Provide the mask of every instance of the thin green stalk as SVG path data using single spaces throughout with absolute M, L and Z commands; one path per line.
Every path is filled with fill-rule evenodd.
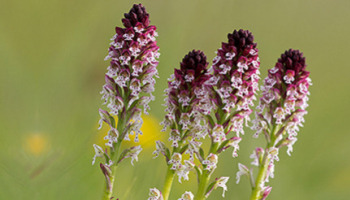
M 210 172 L 206 170 L 205 170 L 201 176 L 199 180 L 199 183 L 198 190 L 195 196 L 194 200 L 204 200 L 206 199 L 205 195 L 208 184 L 211 176 L 211 172 Z
M 199 184 L 197 192 L 195 196 L 194 200 L 202 200 L 206 199 L 205 195 L 206 191 L 207 188 L 209 183 L 212 172 L 207 170 L 203 170 L 203 174 L 202 172 L 200 179 L 199 177 Z M 219 144 L 220 143 L 214 143 L 213 140 L 210 148 L 209 153 L 209 154 L 211 153 L 215 154 L 218 148 Z
M 271 141 L 268 143 L 266 149 L 263 160 L 260 166 L 256 181 L 255 182 L 255 187 L 253 188 L 250 200 L 258 200 L 261 198 L 262 192 L 262 188 L 259 186 L 262 184 L 266 177 L 268 168 L 270 161 L 269 154 L 268 150 L 272 147 L 273 147 L 276 139 L 276 134 L 279 130 L 280 129 L 280 125 L 276 125 L 274 126 L 273 127 L 270 136 Z
M 122 113 L 118 116 L 118 120 L 117 129 L 120 135 L 117 143 L 115 143 L 113 148 L 110 148 L 110 159 L 116 163 L 111 167 L 111 172 L 109 176 L 108 175 L 109 180 L 108 181 L 106 177 L 106 181 L 104 189 L 104 193 L 102 199 L 103 200 L 110 200 L 112 196 L 113 192 L 113 188 L 115 180 L 115 177 L 117 169 L 118 163 L 115 161 L 118 159 L 114 158 L 119 156 L 122 140 L 123 142 L 122 134 L 124 130 L 126 125 L 126 121 L 124 116 Z
M 113 190 L 114 181 L 117 167 L 115 164 L 111 169 L 112 173 L 111 174 L 109 183 L 108 184 L 107 179 L 105 185 L 105 190 L 103 195 L 102 200 L 110 200 L 112 196 Z
M 162 191 L 163 198 L 164 200 L 168 200 L 170 193 L 171 189 L 175 174 L 175 171 L 171 169 L 171 165 L 169 165 L 167 171 L 167 173 L 165 181 L 163 188 L 163 193 Z
M 163 188 L 162 195 L 164 200 L 168 200 L 171 190 L 173 181 L 175 176 L 175 171 L 171 169 L 172 165 L 168 165 L 167 173 Z M 173 147 L 173 152 L 172 156 L 175 153 L 177 153 L 182 149 L 183 139 L 178 142 L 178 147 Z M 182 131 L 180 128 L 180 133 L 182 136 Z
M 218 151 L 219 143 L 214 143 L 213 141 L 212 144 L 210 148 L 208 156 L 210 153 L 216 154 L 217 149 Z
M 266 175 L 269 163 L 269 160 L 266 155 L 263 163 L 260 166 L 260 167 L 256 181 L 255 186 L 252 192 L 250 200 L 259 200 L 261 196 L 262 188 L 260 186 L 262 182 L 263 182 L 266 177 Z

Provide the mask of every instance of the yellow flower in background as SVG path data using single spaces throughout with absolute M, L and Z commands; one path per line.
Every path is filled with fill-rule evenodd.
M 129 135 L 130 141 L 123 141 L 123 144 L 129 146 L 141 145 L 143 149 L 153 149 L 155 146 L 155 141 L 157 140 L 161 140 L 164 134 L 165 133 L 161 133 L 161 127 L 160 127 L 158 119 L 154 117 L 151 115 L 143 115 L 142 117 L 143 121 L 142 128 L 141 126 L 142 135 L 139 135 L 139 142 L 137 143 L 134 142 L 135 135 Z M 96 144 L 102 147 L 102 148 L 106 148 L 105 143 L 108 141 L 103 139 L 107 134 L 110 128 L 105 122 L 100 130 L 99 129 L 97 135 Z M 115 118 L 117 124 L 118 120 L 119 119 Z
M 46 151 L 47 151 L 49 144 L 49 142 L 47 138 L 44 134 L 36 132 L 35 133 L 31 133 L 26 135 L 24 139 L 23 145 L 23 149 L 28 153 L 33 155 L 38 156 L 42 154 Z

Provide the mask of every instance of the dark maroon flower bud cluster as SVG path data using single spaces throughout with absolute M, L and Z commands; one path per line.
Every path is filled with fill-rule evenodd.
M 181 65 L 180 71 L 179 69 L 175 70 L 175 77 L 178 77 L 180 81 L 182 78 L 180 77 L 184 77 L 185 82 L 190 82 L 192 86 L 196 86 L 197 87 L 201 85 L 208 79 L 208 75 L 204 75 L 207 73 L 207 68 L 208 64 L 207 59 L 203 52 L 193 50 L 193 51 L 186 55 L 183 59 L 180 65 Z
M 249 53 L 250 49 L 245 47 L 257 48 L 256 47 L 257 43 L 254 43 L 254 37 L 251 32 L 247 31 L 249 30 L 244 30 L 240 29 L 239 31 L 235 30 L 234 31 L 232 34 L 228 34 L 229 44 L 233 46 L 236 50 L 238 52 L 249 51 L 245 53 Z
M 136 27 L 139 25 L 141 25 L 145 27 L 149 26 L 150 21 L 149 20 L 149 15 L 146 11 L 144 7 L 140 4 L 134 4 L 129 13 L 125 13 L 124 16 L 125 17 L 122 21 L 125 27 L 129 28 L 130 27 Z

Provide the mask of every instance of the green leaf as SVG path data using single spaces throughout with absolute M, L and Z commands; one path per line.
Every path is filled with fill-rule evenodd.
M 209 185 L 207 188 L 205 195 L 207 197 L 208 197 L 214 188 L 214 186 L 216 183 L 216 181 L 215 181 L 210 184 Z
M 204 152 L 202 148 L 200 148 L 199 151 L 201 158 L 201 160 L 205 159 L 205 157 Z
M 179 153 L 182 154 L 187 150 L 188 146 L 188 144 L 186 144 L 186 145 L 182 147 Z
M 226 146 L 230 141 L 230 139 L 225 140 L 224 142 L 222 142 L 217 151 L 217 153 L 220 153 L 224 150 L 226 149 L 224 149 Z
M 199 180 L 202 174 L 202 172 L 200 168 L 196 166 L 194 166 L 195 169 L 197 173 L 197 178 L 198 184 L 200 180 Z

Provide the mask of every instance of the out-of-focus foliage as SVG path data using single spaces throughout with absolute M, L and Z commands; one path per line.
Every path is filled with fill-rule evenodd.
M 103 177 L 97 165 L 91 166 L 93 151 L 92 145 L 96 140 L 98 132 L 96 126 L 99 117 L 98 110 L 101 104 L 99 92 L 103 84 L 107 63 L 103 59 L 107 53 L 109 38 L 113 35 L 115 25 L 122 25 L 120 20 L 136 1 L 49 0 L 29 1 L 2 1 L 0 9 L 0 187 L 0 199 L 98 199 L 102 195 Z M 281 53 L 288 48 L 299 49 L 304 52 L 313 83 L 305 126 L 300 132 L 292 158 L 281 152 L 281 161 L 276 164 L 275 179 L 271 180 L 273 189 L 269 199 L 329 199 L 344 200 L 349 198 L 350 174 L 349 144 L 350 138 L 348 122 L 350 90 L 348 55 L 350 43 L 350 15 L 348 11 L 350 2 L 346 0 L 296 0 L 250 1 L 230 0 L 209 1 L 199 0 L 179 0 L 173 1 L 154 0 L 141 2 L 146 6 L 153 24 L 157 25 L 159 34 L 158 41 L 161 54 L 159 68 L 160 77 L 156 85 L 156 101 L 151 104 L 151 113 L 155 118 L 150 126 L 157 126 L 154 120 L 161 121 L 164 114 L 162 104 L 166 80 L 187 52 L 193 49 L 202 49 L 211 60 L 229 32 L 240 28 L 249 29 L 255 36 L 260 53 L 262 76 L 266 75 L 266 70 L 274 65 Z M 162 158 L 152 159 L 153 146 L 149 144 L 141 154 L 139 162 L 133 167 L 127 161 L 122 164 L 117 175 L 116 192 L 121 200 L 146 199 L 150 187 L 162 187 L 166 165 Z M 240 145 L 239 157 L 233 160 L 229 152 L 225 152 L 214 175 L 231 176 L 225 199 L 248 199 L 250 192 L 248 180 L 243 180 L 236 186 L 234 179 L 238 162 L 250 163 L 249 156 L 255 146 L 263 141 L 251 139 L 252 132 L 248 130 Z M 196 191 L 195 177 L 189 182 L 175 183 L 171 199 L 178 199 L 185 190 Z M 221 199 L 221 191 L 215 191 L 209 199 Z M 159 128 L 154 128 L 154 133 L 147 133 L 141 140 L 151 135 L 160 135 Z

